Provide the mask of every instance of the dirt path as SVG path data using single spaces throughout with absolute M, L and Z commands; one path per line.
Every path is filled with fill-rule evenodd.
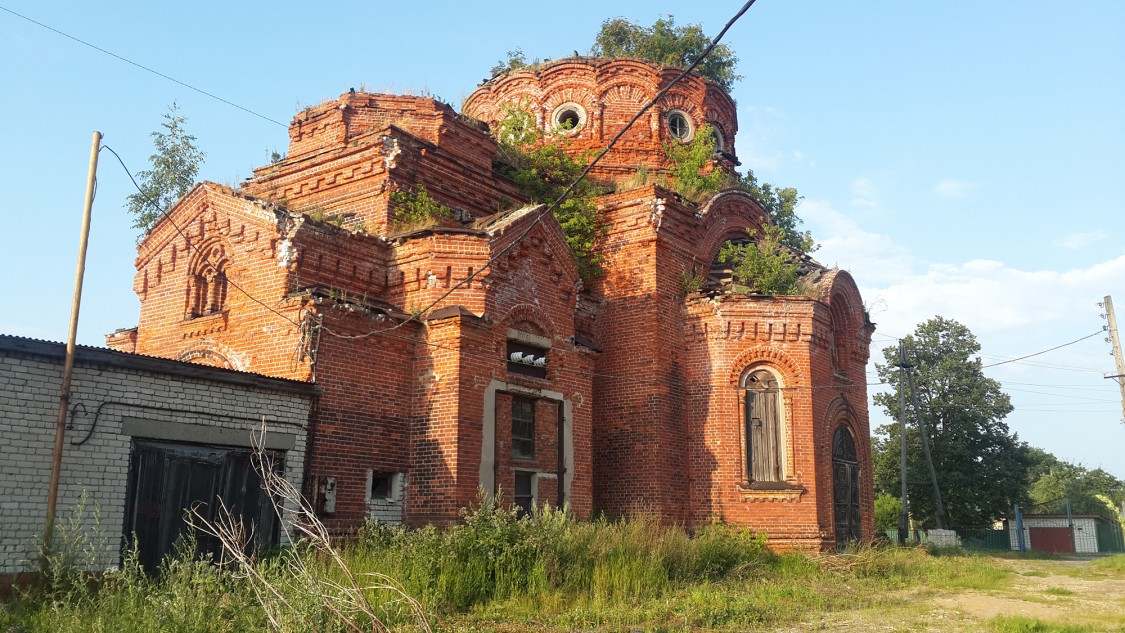
M 783 631 L 876 632 L 908 631 L 913 632 L 931 631 L 944 633 L 957 631 L 974 632 L 995 630 L 991 625 L 998 616 L 1019 617 L 1040 621 L 1046 628 L 1013 628 L 1009 630 L 1054 631 L 1066 626 L 1076 626 L 1085 631 L 1125 631 L 1125 580 L 1118 574 L 1106 574 L 1091 566 L 1089 560 L 1017 560 L 996 558 L 996 564 L 1008 567 L 1013 573 L 1010 583 L 997 590 L 954 590 L 942 592 L 913 590 L 888 596 L 890 604 L 874 609 L 837 613 L 829 619 L 788 628 Z

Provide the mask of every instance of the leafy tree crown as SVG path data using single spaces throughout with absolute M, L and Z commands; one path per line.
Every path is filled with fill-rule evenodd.
M 698 24 L 676 26 L 673 15 L 666 18 L 658 18 L 650 28 L 623 18 L 608 19 L 604 21 L 591 49 L 591 55 L 605 57 L 628 57 L 671 66 L 686 67 L 700 57 L 712 41 Z M 707 58 L 702 61 L 695 71 L 700 75 L 715 82 L 727 91 L 731 90 L 735 82 L 743 78 L 735 72 L 738 59 L 732 50 L 725 44 L 718 44 Z
M 134 217 L 134 227 L 141 230 L 140 239 L 150 231 L 166 211 L 177 201 L 188 192 L 194 183 L 205 154 L 195 146 L 196 137 L 187 133 L 184 126 L 187 119 L 179 113 L 178 106 L 174 101 L 163 116 L 162 130 L 151 132 L 155 151 L 150 157 L 151 169 L 137 173 L 139 192 L 128 196 L 126 208 Z
M 876 365 L 881 380 L 892 387 L 892 391 L 875 394 L 872 399 L 897 421 L 902 413 L 900 394 L 905 390 L 907 406 L 908 483 L 927 482 L 909 487 L 912 515 L 924 524 L 932 525 L 935 505 L 923 456 L 919 426 L 928 434 L 937 479 L 952 527 L 985 527 L 1008 512 L 1012 504 L 1026 497 L 1031 459 L 1028 445 L 1011 432 L 1004 418 L 1014 409 L 997 381 L 983 376 L 977 339 L 965 325 L 939 316 L 922 323 L 904 341 L 907 357 L 913 368 L 918 407 L 913 403 L 899 367 L 898 346 L 884 348 L 885 363 Z M 897 494 L 900 484 L 899 467 L 900 425 L 892 423 L 877 429 L 884 438 L 876 441 L 874 453 L 876 487 L 879 492 Z

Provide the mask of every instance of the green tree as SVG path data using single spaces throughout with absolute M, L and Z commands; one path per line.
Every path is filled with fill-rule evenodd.
M 923 455 L 917 420 L 922 422 L 929 435 L 935 470 L 950 525 L 957 527 L 981 527 L 1006 514 L 1013 503 L 1025 499 L 1032 460 L 1028 446 L 1010 431 L 1004 419 L 1013 409 L 1008 396 L 1002 392 L 998 382 L 983 375 L 980 359 L 975 356 L 981 347 L 969 329 L 962 324 L 939 316 L 922 323 L 904 341 L 908 360 L 915 365 L 914 374 L 919 409 L 915 409 L 907 393 L 908 482 L 912 517 L 926 525 L 933 526 L 935 504 Z M 875 443 L 874 472 L 877 492 L 896 494 L 899 488 L 899 425 L 893 422 L 877 429 L 883 437 Z M 885 364 L 875 364 L 882 381 L 891 385 L 892 391 L 873 395 L 875 403 L 881 405 L 893 420 L 900 419 L 900 390 L 908 389 L 897 366 L 899 362 L 898 346 L 884 348 Z
M 890 529 L 894 529 L 898 527 L 898 522 L 901 511 L 901 499 L 897 496 L 887 493 L 883 493 L 876 496 L 874 504 L 874 515 L 875 527 L 878 532 L 884 532 Z
M 715 159 L 715 138 L 710 125 L 704 124 L 697 131 L 693 139 L 688 144 L 675 141 L 665 145 L 665 152 L 670 163 L 669 174 L 674 189 L 686 198 L 698 202 L 713 195 L 730 184 L 730 178 L 723 170 L 711 167 Z
M 391 230 L 395 232 L 406 232 L 438 225 L 444 220 L 453 216 L 453 210 L 441 203 L 430 195 L 424 185 L 418 185 L 414 190 L 396 190 L 391 192 L 392 214 L 390 225 Z
M 1105 504 L 1098 499 L 1099 495 L 1110 498 L 1118 506 L 1125 500 L 1125 483 L 1101 468 L 1090 470 L 1080 465 L 1062 461 L 1047 453 L 1053 461 L 1031 484 L 1028 499 L 1033 506 L 1033 511 L 1037 513 L 1056 513 L 1065 511 L 1065 499 L 1070 499 L 1072 512 L 1082 514 L 1105 514 Z
M 189 190 L 194 183 L 205 154 L 195 146 L 196 137 L 186 133 L 184 126 L 187 118 L 179 114 L 178 105 L 174 101 L 164 115 L 163 131 L 158 130 L 151 133 L 155 151 L 150 157 L 151 169 L 139 172 L 137 176 L 140 192 L 128 196 L 126 209 L 134 215 L 134 228 L 141 229 L 140 240 L 152 229 L 165 212 Z
M 591 55 L 602 57 L 628 57 L 670 66 L 687 67 L 699 57 L 713 41 L 703 33 L 701 25 L 676 26 L 672 15 L 659 19 L 649 28 L 622 18 L 608 19 L 604 21 L 591 49 Z M 743 78 L 735 73 L 738 59 L 730 48 L 720 43 L 696 69 L 696 73 L 715 82 L 729 92 L 734 83 Z
M 529 64 L 524 53 L 520 47 L 506 52 L 507 59 L 498 61 L 490 70 L 490 76 L 495 77 L 503 73 L 527 67 Z
M 721 169 L 707 169 L 715 160 L 715 138 L 709 125 L 703 124 L 689 143 L 673 143 L 666 145 L 665 151 L 671 165 L 669 172 L 673 188 L 687 199 L 699 202 L 726 187 L 736 185 L 746 190 L 763 208 L 774 225 L 778 227 L 780 242 L 788 248 L 805 253 L 814 252 L 818 247 L 809 231 L 799 230 L 803 222 L 795 211 L 801 198 L 796 189 L 775 187 L 768 183 L 760 183 L 751 169 L 734 181 Z
M 584 164 L 567 152 L 565 144 L 570 141 L 564 137 L 548 136 L 536 127 L 534 117 L 525 109 L 514 106 L 504 106 L 504 117 L 499 123 L 496 134 L 501 154 L 508 166 L 508 174 L 528 199 L 539 203 L 550 204 L 556 201 L 584 169 Z M 599 257 L 593 252 L 597 241 L 605 232 L 606 226 L 597 210 L 596 198 L 607 189 L 587 178 L 582 181 L 554 211 L 554 216 L 563 229 L 568 243 L 577 260 L 579 271 L 584 279 L 600 275 Z
M 779 227 L 766 224 L 760 231 L 755 229 L 748 230 L 751 242 L 743 244 L 728 243 L 720 251 L 718 258 L 720 262 L 733 264 L 732 271 L 736 283 L 755 293 L 766 295 L 793 295 L 802 294 L 805 289 L 799 277 L 799 269 L 791 250 L 781 242 L 782 233 Z
M 794 187 L 783 188 L 775 187 L 768 183 L 759 183 L 753 171 L 748 169 L 741 177 L 738 184 L 749 192 L 763 207 L 775 225 L 781 229 L 781 242 L 790 248 L 806 253 L 814 252 L 819 247 L 815 242 L 810 231 L 800 231 L 803 222 L 796 212 L 796 207 L 801 198 Z

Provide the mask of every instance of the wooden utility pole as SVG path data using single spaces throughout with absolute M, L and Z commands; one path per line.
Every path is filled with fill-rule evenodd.
M 89 165 L 83 218 L 79 246 L 75 283 L 58 410 L 55 432 L 53 460 L 49 487 L 43 539 L 43 555 L 50 553 L 54 527 L 67 417 L 69 405 L 77 330 L 93 201 L 96 184 L 96 175 L 98 156 L 102 134 L 95 130 L 93 137 Z
M 1123 354 L 1114 311 L 1111 296 L 1104 296 L 1104 303 L 1105 315 L 1107 319 L 1113 353 L 1116 364 L 1116 375 L 1106 377 L 1115 379 L 1121 389 L 1123 417 L 1123 421 L 1125 421 L 1125 354 Z

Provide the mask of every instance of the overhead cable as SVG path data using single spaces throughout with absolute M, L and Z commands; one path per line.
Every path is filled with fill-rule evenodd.
M 2 6 L 0 9 L 22 19 L 112 57 L 194 91 L 274 124 L 288 128 L 285 124 L 235 103 L 170 76 L 93 44 Z
M 455 291 L 470 282 L 529 235 L 536 225 L 557 208 L 589 174 L 592 170 L 626 132 L 675 85 L 694 70 L 712 51 L 726 33 L 741 16 L 754 4 L 756 0 L 748 0 L 742 7 L 727 23 L 711 43 L 690 66 L 685 69 L 654 96 L 610 141 L 595 157 L 555 201 L 538 212 L 535 218 L 517 237 L 500 249 L 479 268 L 454 285 L 423 309 L 414 313 L 408 318 L 384 330 L 372 331 L 364 335 L 351 336 L 350 338 L 358 338 L 387 332 L 401 327 L 410 322 L 415 321 L 448 297 Z

